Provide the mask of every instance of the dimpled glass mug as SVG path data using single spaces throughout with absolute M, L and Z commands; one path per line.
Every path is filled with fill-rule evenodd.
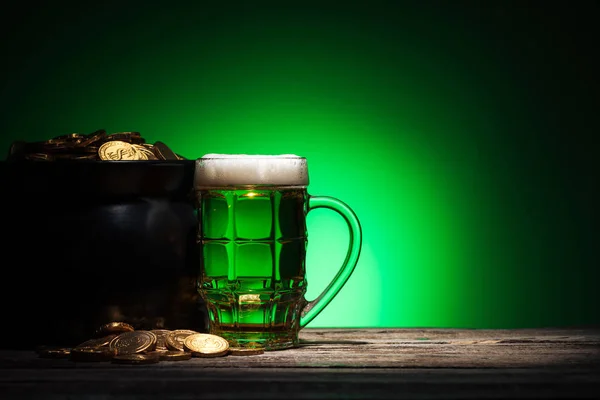
M 199 227 L 198 232 L 201 267 L 198 282 L 198 291 L 206 305 L 209 317 L 209 331 L 228 340 L 232 347 L 261 347 L 267 350 L 285 349 L 298 346 L 298 331 L 307 325 L 337 294 L 351 275 L 358 261 L 362 242 L 361 226 L 357 217 L 347 204 L 332 197 L 313 196 L 306 193 L 309 180 L 306 158 L 293 155 L 208 154 L 196 160 L 194 187 Z M 328 208 L 340 214 L 346 220 L 349 230 L 349 246 L 344 262 L 334 278 L 318 297 L 310 302 L 305 299 L 307 284 L 305 264 L 307 241 L 306 215 L 315 208 Z

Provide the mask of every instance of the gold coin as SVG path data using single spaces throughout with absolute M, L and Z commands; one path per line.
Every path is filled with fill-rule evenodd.
M 156 334 L 150 331 L 148 331 L 152 337 L 153 342 L 151 344 L 150 348 L 147 350 L 145 351 L 155 351 L 158 342 L 158 338 Z M 159 349 L 162 350 L 167 350 L 165 349 Z
M 161 361 L 180 361 L 189 360 L 193 355 L 189 352 L 180 351 L 174 350 L 170 350 L 162 351 L 158 350 L 147 354 L 157 354 Z
M 86 147 L 105 138 L 106 136 L 106 131 L 103 129 L 101 129 L 84 136 L 76 142 L 76 147 Z
M 97 156 L 94 154 L 89 154 L 87 155 L 82 155 L 70 156 L 66 157 L 69 159 L 76 160 L 95 160 Z
M 150 331 L 150 332 L 154 333 L 157 337 L 156 350 L 167 350 L 166 343 L 166 338 L 171 331 L 170 330 L 162 329 L 154 329 Z
M 140 153 L 148 160 L 156 160 L 158 159 L 152 150 L 145 145 L 137 144 L 132 144 L 132 145 L 136 151 Z
M 148 331 L 138 330 L 139 331 L 125 332 L 113 338 L 109 344 L 109 348 L 115 350 L 118 355 L 142 353 L 143 352 L 152 350 L 157 341 L 156 335 Z
M 159 355 L 166 352 L 170 351 L 171 350 L 163 349 L 156 349 L 152 350 L 149 350 L 139 354 L 150 354 Z
M 152 149 L 152 145 L 144 144 L 132 144 L 133 148 L 138 152 L 142 154 L 146 157 L 147 160 L 158 160 L 158 159 L 154 153 Z
M 69 142 L 73 143 L 77 143 L 85 139 L 85 135 L 83 135 L 79 133 L 72 133 L 70 134 L 69 134 L 57 136 L 46 141 L 45 143 L 51 144 L 56 143 L 64 144 Z
M 265 349 L 261 348 L 247 348 L 235 347 L 231 347 L 229 350 L 229 354 L 235 356 L 246 356 L 263 354 Z
M 183 344 L 185 350 L 191 352 L 193 356 L 202 357 L 215 357 L 225 355 L 228 353 L 229 348 L 229 344 L 227 340 L 217 335 L 201 333 L 197 333 L 186 337 Z
M 72 361 L 93 362 L 97 362 L 110 361 L 116 354 L 116 350 L 106 347 L 93 348 L 89 347 L 82 347 L 80 348 L 73 348 L 70 353 L 70 358 Z
M 115 132 L 108 135 L 107 139 L 110 140 L 115 140 L 124 141 L 130 143 L 134 143 L 141 144 L 145 142 L 145 139 L 142 138 L 140 133 L 138 132 Z
M 136 160 L 148 160 L 149 158 L 149 156 L 147 152 L 143 151 L 136 147 L 139 145 L 132 144 L 132 146 L 134 150 L 136 153 Z
M 111 340 L 115 338 L 118 335 L 114 334 L 110 334 L 110 335 L 103 336 L 103 337 L 90 339 L 76 346 L 77 347 L 81 348 L 82 347 L 94 348 L 95 347 L 101 347 L 108 346 Z
M 119 334 L 125 332 L 130 332 L 134 331 L 134 327 L 131 325 L 124 322 L 112 322 L 107 324 L 103 325 L 96 330 L 96 336 L 105 336 L 111 334 Z
M 55 347 L 57 348 L 50 347 L 45 348 L 38 350 L 38 356 L 41 358 L 51 358 L 55 359 L 64 358 L 69 358 L 71 352 L 71 348 Z
M 117 355 L 112 358 L 112 362 L 118 364 L 133 364 L 137 365 L 144 364 L 152 364 L 157 363 L 161 360 L 157 355 L 151 354 L 120 354 L 122 355 Z
M 37 161 L 51 161 L 55 159 L 52 155 L 44 153 L 33 153 L 25 155 L 26 160 Z
M 98 153 L 101 160 L 111 161 L 132 160 L 140 160 L 142 156 L 136 150 L 130 143 L 118 140 L 112 140 L 104 143 L 99 147 Z
M 165 143 L 158 141 L 154 143 L 154 145 L 153 150 L 159 160 L 177 160 L 178 158 L 176 154 L 175 154 Z
M 193 334 L 197 334 L 198 332 L 191 330 L 180 329 L 182 330 L 174 330 L 169 333 L 166 337 L 165 342 L 166 347 L 170 350 L 184 351 L 183 343 L 185 338 Z

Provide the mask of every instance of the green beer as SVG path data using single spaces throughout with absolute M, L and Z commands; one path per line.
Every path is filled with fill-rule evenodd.
M 201 267 L 198 282 L 198 290 L 208 308 L 210 332 L 226 338 L 232 346 L 249 347 L 263 347 L 269 350 L 298 346 L 298 331 L 326 305 L 346 281 L 356 264 L 360 247 L 360 227 L 354 214 L 343 203 L 331 198 L 313 198 L 307 193 L 308 175 L 305 158 L 265 156 L 214 156 L 198 159 L 196 185 L 198 216 L 198 241 L 200 249 Z M 344 216 L 349 223 L 352 240 L 347 261 L 330 287 L 315 302 L 308 302 L 304 297 L 307 287 L 305 263 L 307 244 L 306 216 L 311 208 L 311 198 L 316 201 L 315 206 L 332 208 Z M 312 309 L 312 316 L 304 315 Z
M 306 238 L 305 209 L 306 189 L 266 189 L 258 187 L 232 190 L 204 190 L 200 192 L 200 233 L 203 267 L 200 283 L 212 324 L 212 332 L 242 345 L 253 342 L 276 346 L 280 342 L 288 343 L 293 342 L 299 328 L 299 316 L 305 304 L 304 295 L 306 291 L 305 266 Z

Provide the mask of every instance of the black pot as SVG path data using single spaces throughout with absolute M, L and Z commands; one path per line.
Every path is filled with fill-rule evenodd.
M 191 160 L 172 161 L 107 161 L 1 162 L 0 167 L 4 235 L 1 242 L 3 286 L 0 296 L 4 325 L 1 333 L 0 348 L 31 348 L 41 345 L 75 345 L 89 339 L 101 325 L 115 321 L 129 322 L 136 329 L 190 329 L 205 333 L 208 329 L 206 310 L 195 288 L 200 262 L 196 243 L 197 221 L 192 192 L 195 161 Z

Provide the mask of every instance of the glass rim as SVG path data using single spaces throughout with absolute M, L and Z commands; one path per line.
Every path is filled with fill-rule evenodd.
M 241 183 L 239 184 L 220 185 L 212 184 L 196 184 L 194 189 L 211 190 L 259 190 L 261 189 L 268 190 L 276 188 L 306 188 L 309 184 L 296 185 L 292 184 L 253 184 Z

